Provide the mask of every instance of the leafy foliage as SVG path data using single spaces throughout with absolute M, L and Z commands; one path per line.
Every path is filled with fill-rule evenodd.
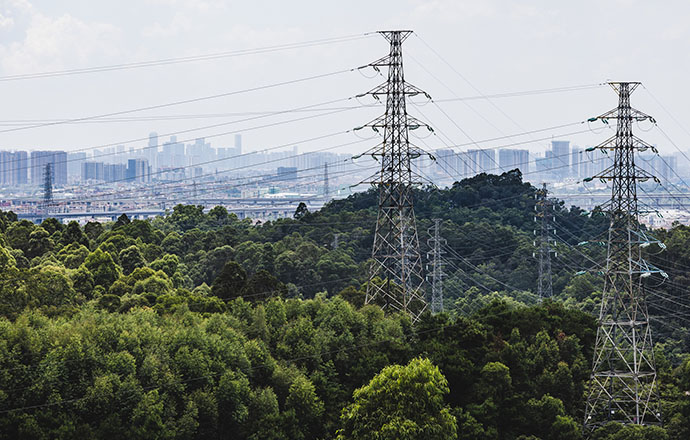
M 122 216 L 111 224 L 63 225 L 51 218 L 37 226 L 0 211 L 0 438 L 128 438 L 347 439 L 351 438 L 566 439 L 582 439 L 580 426 L 596 328 L 592 312 L 600 296 L 601 280 L 594 270 L 579 276 L 576 272 L 604 255 L 597 237 L 607 229 L 606 217 L 597 211 L 586 215 L 579 208 L 556 205 L 562 246 L 554 263 L 554 299 L 540 302 L 534 293 L 537 273 L 532 255 L 534 189 L 516 171 L 497 176 L 479 175 L 444 190 L 426 188 L 415 191 L 418 230 L 425 231 L 436 217 L 443 219 L 443 234 L 452 250 L 445 288 L 446 314 L 424 315 L 414 326 L 404 315 L 387 315 L 377 306 L 364 304 L 377 193 L 369 191 L 331 202 L 317 213 L 301 209 L 294 218 L 254 225 L 221 207 L 177 206 L 166 216 L 142 222 Z M 678 307 L 684 307 L 690 261 L 690 228 L 677 224 L 669 230 L 652 231 L 669 246 L 665 253 L 655 244 L 644 250 L 650 260 L 670 273 L 672 281 L 650 289 L 651 313 L 668 317 L 654 328 L 666 427 L 623 427 L 609 424 L 591 437 L 604 440 L 635 438 L 682 439 L 689 438 L 690 334 Z

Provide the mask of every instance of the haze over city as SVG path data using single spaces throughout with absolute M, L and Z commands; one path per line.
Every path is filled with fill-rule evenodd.
M 679 120 L 687 120 L 690 111 L 682 104 L 684 72 L 689 67 L 685 44 L 688 37 L 686 3 L 673 0 L 660 5 L 641 1 L 582 2 L 560 5 L 549 2 L 398 1 L 330 3 L 298 1 L 288 3 L 187 0 L 124 1 L 110 4 L 100 2 L 4 0 L 0 7 L 0 73 L 3 77 L 244 50 L 353 35 L 349 41 L 303 48 L 125 70 L 2 82 L 3 99 L 13 104 L 0 109 L 1 121 L 69 119 L 97 115 L 246 89 L 365 65 L 386 51 L 386 42 L 371 31 L 392 28 L 413 29 L 417 35 L 406 42 L 406 77 L 437 100 L 595 84 L 611 80 L 639 80 Z M 281 110 L 353 96 L 371 89 L 378 81 L 353 72 L 300 84 L 119 116 L 135 120 L 105 123 L 93 121 L 2 133 L 2 149 L 58 149 L 67 151 L 107 144 L 141 147 L 146 142 L 126 140 L 145 138 L 152 130 L 162 134 L 239 118 L 228 113 Z M 449 142 L 460 144 L 582 120 L 608 110 L 616 103 L 607 86 L 571 92 L 443 103 L 469 138 L 432 106 L 420 109 L 450 140 L 430 139 L 429 143 L 438 148 Z M 246 149 L 260 149 L 290 141 L 298 143 L 316 130 L 345 130 L 361 125 L 379 113 L 380 109 L 365 109 L 244 134 Z M 635 95 L 635 104 L 653 114 L 676 143 L 686 149 L 690 135 L 659 107 L 644 89 Z M 148 116 L 223 114 L 215 118 L 149 121 Z M 598 136 L 582 134 L 565 139 L 582 146 L 596 143 Z M 215 146 L 232 146 L 232 134 L 212 140 Z M 527 150 L 544 150 L 548 141 L 525 144 Z M 223 131 L 210 129 L 197 131 L 186 137 L 198 137 Z M 651 132 L 648 141 L 661 146 L 663 137 Z M 342 150 L 356 154 L 368 148 L 363 145 Z M 319 146 L 303 143 L 304 152 Z M 671 145 L 662 145 L 668 154 L 675 151 Z M 246 123 L 232 128 L 247 127 L 258 124 Z

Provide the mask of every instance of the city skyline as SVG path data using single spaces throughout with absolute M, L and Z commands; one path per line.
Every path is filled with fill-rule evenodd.
M 627 77 L 643 80 L 646 88 L 634 96 L 636 106 L 647 108 L 683 152 L 690 143 L 690 132 L 675 122 L 686 119 L 685 108 L 668 99 L 677 93 L 672 84 L 679 82 L 681 69 L 656 69 L 651 66 L 676 61 L 688 32 L 677 10 L 688 6 L 674 1 L 675 7 L 655 7 L 640 1 L 620 1 L 596 5 L 604 17 L 615 11 L 622 19 L 604 26 L 580 26 L 588 8 L 540 1 L 503 5 L 496 1 L 476 2 L 442 0 L 431 2 L 408 0 L 398 7 L 401 12 L 380 22 L 373 17 L 387 14 L 358 14 L 366 5 L 357 1 L 347 7 L 300 2 L 289 7 L 277 3 L 256 15 L 256 5 L 206 0 L 154 0 L 118 2 L 117 7 L 72 1 L 6 0 L 0 9 L 0 73 L 6 99 L 14 105 L 0 109 L 0 150 L 73 150 L 110 144 L 145 145 L 148 132 L 155 131 L 164 139 L 174 132 L 190 130 L 188 138 L 204 137 L 218 144 L 231 144 L 235 129 L 244 133 L 247 151 L 288 142 L 299 144 L 304 151 L 319 147 L 304 141 L 312 131 L 337 132 L 357 127 L 378 115 L 380 108 L 363 108 L 269 127 L 253 117 L 333 100 L 351 98 L 377 85 L 379 78 L 368 78 L 376 72 L 346 73 L 302 83 L 272 87 L 278 83 L 355 68 L 380 57 L 386 50 L 385 41 L 370 32 L 387 27 L 412 29 L 417 33 L 406 42 L 406 67 L 408 79 L 428 92 L 453 120 L 449 120 L 435 106 L 419 107 L 413 103 L 409 111 L 432 124 L 440 136 L 429 140 L 431 149 L 445 148 L 450 144 L 469 144 L 462 148 L 484 147 L 484 140 L 505 137 L 504 143 L 522 143 L 521 148 L 534 152 L 547 149 L 551 135 L 585 146 L 597 144 L 600 124 L 515 137 L 509 135 L 586 120 L 613 107 L 606 80 Z M 648 33 L 638 42 L 637 51 L 610 57 L 600 42 L 619 43 L 626 33 L 617 30 L 625 23 L 639 24 L 643 16 L 665 21 L 664 32 Z M 21 75 L 235 51 L 249 52 L 194 61 L 130 69 L 53 76 L 25 77 Z M 64 119 L 98 116 L 265 86 L 270 89 L 150 110 L 64 123 Z M 259 58 L 251 54 L 254 49 L 333 38 L 346 37 L 336 41 L 287 50 L 268 49 Z M 654 129 L 648 138 L 669 155 L 676 151 L 673 145 Z M 587 86 L 550 93 L 522 93 L 571 86 Z M 340 152 L 363 153 L 370 145 L 342 148 Z M 365 7 L 382 12 L 392 3 L 383 1 Z M 479 30 L 485 37 L 481 48 L 471 43 Z M 77 53 L 71 50 L 76 42 L 90 41 Z M 459 23 L 448 36 L 440 32 L 454 22 Z M 227 128 L 195 130 L 228 122 Z M 278 117 L 282 123 L 294 117 L 286 113 Z M 653 59 L 655 63 L 640 63 L 640 59 Z M 543 69 L 546 61 L 557 69 Z M 596 13 L 592 23 L 603 23 Z M 667 103 L 662 108 L 654 99 Z M 338 23 L 325 29 L 324 23 Z

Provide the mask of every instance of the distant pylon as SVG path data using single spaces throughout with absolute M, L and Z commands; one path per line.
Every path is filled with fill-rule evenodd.
M 45 213 L 48 214 L 53 201 L 52 182 L 53 182 L 52 163 L 46 163 L 44 170 L 43 200 Z
M 635 151 L 656 150 L 632 134 L 633 122 L 654 119 L 630 106 L 630 95 L 641 83 L 616 82 L 609 83 L 619 96 L 618 107 L 591 120 L 617 119 L 617 134 L 593 149 L 609 150 L 613 152 L 614 163 L 598 175 L 584 180 L 589 182 L 594 178 L 610 181 L 612 186 L 611 200 L 604 206 L 610 221 L 604 283 L 588 398 L 586 404 L 584 426 L 589 430 L 614 422 L 640 425 L 661 424 L 661 417 L 657 384 L 657 378 L 650 325 L 643 285 L 644 278 L 658 271 L 641 258 L 641 245 L 649 242 L 638 221 L 637 181 L 658 180 L 635 165 Z
M 323 194 L 326 198 L 329 194 L 329 182 L 328 169 L 328 165 L 326 162 L 324 165 L 324 177 L 323 190 Z
M 538 295 L 540 299 L 553 297 L 552 278 L 551 254 L 554 250 L 550 247 L 554 241 L 552 235 L 553 227 L 552 223 L 553 219 L 553 204 L 549 198 L 546 183 L 543 183 L 542 189 L 537 190 L 535 195 L 536 199 L 535 207 L 536 213 L 535 218 L 538 228 L 533 231 L 536 238 L 534 244 L 537 253 L 532 255 L 538 259 Z
M 443 278 L 445 274 L 443 271 L 444 262 L 443 257 L 444 252 L 442 246 L 446 244 L 446 240 L 441 238 L 440 233 L 440 227 L 441 219 L 434 219 L 434 226 L 428 231 L 431 236 L 427 242 L 431 250 L 427 255 L 427 259 L 431 259 L 431 270 L 427 269 L 431 278 L 432 291 L 431 300 L 431 312 L 435 314 L 443 312 L 444 308 L 443 299 Z
M 388 67 L 388 80 L 368 93 L 378 100 L 380 96 L 386 96 L 386 113 L 367 125 L 378 132 L 383 131 L 383 142 L 367 153 L 379 161 L 382 169 L 369 181 L 378 188 L 378 214 L 372 252 L 372 260 L 365 302 L 380 304 L 385 310 L 408 312 L 414 323 L 428 306 L 423 293 L 424 278 L 413 204 L 413 187 L 421 183 L 421 179 L 412 171 L 411 160 L 420 156 L 423 152 L 410 144 L 408 134 L 410 127 L 429 126 L 407 115 L 406 96 L 422 94 L 428 97 L 426 93 L 405 81 L 403 69 L 402 44 L 412 31 L 384 31 L 379 33 L 390 42 L 390 51 L 388 55 L 370 64 L 372 68 Z

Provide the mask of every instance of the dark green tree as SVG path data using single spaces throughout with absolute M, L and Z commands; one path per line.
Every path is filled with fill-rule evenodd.
M 222 299 L 229 299 L 240 296 L 242 294 L 247 282 L 247 278 L 246 273 L 242 267 L 235 261 L 227 261 L 223 268 L 214 281 L 211 287 L 211 293 L 216 296 Z

